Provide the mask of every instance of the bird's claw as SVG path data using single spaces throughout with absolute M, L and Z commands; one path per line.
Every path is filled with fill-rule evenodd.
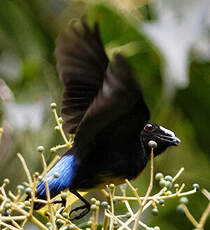
M 58 203 L 62 204 L 63 207 L 67 206 L 66 205 L 66 199 L 62 198 L 60 199 L 62 200 L 54 201 L 53 204 L 57 204 Z
M 71 221 L 76 219 L 76 220 L 81 218 L 87 214 L 90 210 L 90 205 L 83 205 L 78 207 L 77 207 L 72 210 L 71 209 L 70 216 L 71 216 L 73 212 L 77 212 L 78 210 L 85 209 L 80 213 L 78 213 L 80 214 L 72 218 L 70 218 Z

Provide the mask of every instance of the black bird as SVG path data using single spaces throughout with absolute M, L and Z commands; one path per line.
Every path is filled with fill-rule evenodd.
M 105 52 L 99 33 L 99 27 L 96 22 L 92 29 L 84 19 L 71 24 L 69 31 L 64 33 L 58 38 L 55 51 L 58 67 L 58 71 L 64 85 L 64 90 L 62 102 L 62 115 L 64 119 L 64 128 L 69 133 L 75 133 L 75 137 L 73 147 L 66 152 L 58 162 L 47 174 L 51 198 L 56 196 L 63 190 L 67 188 L 80 199 L 85 204 L 72 210 L 70 214 L 75 211 L 79 210 L 82 212 L 73 219 L 78 219 L 87 214 L 90 209 L 90 204 L 77 191 L 87 190 L 93 188 L 100 188 L 110 183 L 119 184 L 124 183 L 125 179 L 131 180 L 137 177 L 145 167 L 149 159 L 150 151 L 147 143 L 151 140 L 156 141 L 158 146 L 154 151 L 155 157 L 163 152 L 167 147 L 179 145 L 180 141 L 173 132 L 149 121 L 150 114 L 147 106 L 144 101 L 140 87 L 134 74 L 131 68 L 124 57 L 120 54 L 115 54 L 112 61 L 110 62 Z M 42 180 L 37 186 L 36 198 L 46 199 L 46 194 L 45 185 Z M 35 203 L 35 209 L 38 209 L 43 205 L 39 203 Z M 58 178 L 52 177 L 56 172 L 60 174 Z

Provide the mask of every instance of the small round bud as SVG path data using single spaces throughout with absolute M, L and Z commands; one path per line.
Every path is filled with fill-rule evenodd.
M 58 117 L 60 118 L 58 119 L 60 124 L 63 124 L 64 121 L 63 121 L 62 117 Z
M 42 176 L 38 176 L 38 181 L 42 181 L 43 177 Z
M 1 215 L 4 211 L 4 208 L 0 208 L 0 213 Z
M 168 189 L 172 188 L 172 183 L 170 181 L 166 181 L 165 184 L 165 185 Z
M 24 186 L 22 185 L 17 185 L 17 189 L 21 191 L 25 190 L 24 189 Z
M 56 148 L 54 147 L 53 146 L 50 150 L 50 152 L 54 154 L 55 152 L 56 154 Z
M 173 180 L 172 176 L 169 175 L 165 176 L 164 180 L 165 179 L 167 181 L 168 181 L 172 182 Z
M 115 185 L 114 184 L 110 184 L 109 187 L 110 189 L 114 189 L 115 187 Z
M 101 206 L 107 209 L 110 209 L 110 204 L 109 206 L 108 202 L 104 201 L 101 203 Z
M 91 227 L 92 223 L 92 221 L 90 219 L 87 223 L 87 227 Z
M 57 224 L 64 225 L 65 223 L 65 221 L 61 219 L 57 219 L 56 222 Z
M 159 203 L 160 205 L 164 205 L 165 204 L 165 200 L 161 199 L 160 198 Z
M 195 183 L 194 185 L 193 183 L 193 188 L 195 188 L 197 190 L 201 189 L 200 188 L 199 184 Z
M 47 224 L 46 222 L 46 225 L 49 229 L 52 225 L 49 221 Z
M 59 126 L 55 126 L 54 129 L 55 131 L 59 131 L 60 129 L 60 127 Z
M 102 203 L 101 201 L 101 206 L 106 208 L 109 204 L 108 203 L 107 201 L 103 201 Z
M 74 230 L 76 226 L 74 224 L 70 224 L 69 227 L 70 230 Z
M 96 206 L 100 206 L 100 201 L 98 200 L 96 200 L 96 204 L 95 202 Z
M 179 201 L 181 204 L 187 204 L 188 202 L 188 198 L 186 197 L 181 197 Z
M 26 200 L 25 202 L 24 200 L 24 206 L 30 206 L 30 201 Z
M 28 188 L 25 188 L 25 192 L 28 196 L 29 195 L 32 193 L 32 189 L 30 187 L 26 187 Z
M 116 221 L 113 222 L 114 227 L 117 227 L 118 226 L 118 222 Z
M 35 172 L 34 175 L 37 179 L 40 174 L 39 173 L 39 172 Z
M 64 218 L 68 218 L 69 217 L 68 212 L 63 212 L 62 215 Z
M 170 191 L 166 191 L 165 194 L 166 195 L 168 196 L 172 194 L 172 192 Z
M 11 203 L 7 202 L 4 207 L 5 207 L 6 211 L 7 210 L 11 208 Z
M 159 212 L 157 208 L 153 208 L 152 210 L 152 214 L 155 216 L 157 216 Z
M 56 215 L 56 219 L 59 219 L 61 217 L 60 213 L 56 213 L 55 217 Z
M 57 173 L 54 173 L 54 176 L 53 174 L 54 178 L 59 178 L 59 173 L 55 172 Z
M 162 178 L 159 182 L 159 185 L 162 187 L 166 187 L 166 181 L 163 179 Z
M 11 209 L 9 209 L 3 212 L 3 216 L 9 216 L 11 213 Z
M 64 199 L 68 198 L 67 197 L 67 192 L 62 192 L 61 194 L 61 198 Z
M 92 204 L 95 204 L 96 203 L 96 199 L 95 198 L 91 198 L 91 200 L 90 200 Z
M 155 141 L 151 140 L 148 142 L 148 146 L 151 148 L 157 148 L 157 143 Z
M 179 184 L 176 183 L 174 186 L 175 188 L 179 188 Z
M 179 204 L 177 207 L 177 211 L 181 213 L 183 213 L 184 212 L 182 204 Z
M 42 146 L 38 146 L 37 149 L 37 151 L 41 153 L 44 152 L 45 148 Z
M 160 227 L 159 226 L 155 226 L 154 229 L 155 230 L 160 230 Z
M 5 183 L 3 184 L 7 184 L 5 185 L 9 184 L 10 180 L 7 178 L 5 178 L 3 182 Z
M 97 209 L 97 206 L 94 204 L 91 205 L 91 210 L 94 211 L 98 210 Z
M 54 109 L 57 107 L 56 103 L 51 103 L 51 108 Z
M 162 179 L 163 179 L 164 176 L 163 173 L 159 173 L 161 172 L 157 173 L 155 176 L 155 179 L 158 181 Z

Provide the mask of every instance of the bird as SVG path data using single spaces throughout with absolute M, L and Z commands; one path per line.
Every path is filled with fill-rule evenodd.
M 61 33 L 56 42 L 55 54 L 57 62 L 57 66 L 58 72 L 64 87 L 62 99 L 61 112 L 64 121 L 63 126 L 64 130 L 70 134 L 75 134 L 73 146 L 68 150 L 47 174 L 50 197 L 52 198 L 56 196 L 62 191 L 67 189 L 76 196 L 83 202 L 82 206 L 77 207 L 70 212 L 70 220 L 79 219 L 86 215 L 90 209 L 90 204 L 85 198 L 80 195 L 78 191 L 83 191 L 94 189 L 104 188 L 105 185 L 113 183 L 116 185 L 125 183 L 125 179 L 131 180 L 136 178 L 144 169 L 149 161 L 151 148 L 147 145 L 150 140 L 156 141 L 158 147 L 154 149 L 154 157 L 162 153 L 170 146 L 177 146 L 181 141 L 177 138 L 173 132 L 151 121 L 150 120 L 150 112 L 145 102 L 137 77 L 125 57 L 119 53 L 115 53 L 110 61 L 107 55 L 101 38 L 99 24 L 97 21 L 91 27 L 85 19 L 79 19 L 71 23 L 67 31 Z M 47 200 L 45 185 L 44 181 L 40 181 L 36 188 L 36 198 Z M 36 202 L 33 209 L 37 210 L 41 208 L 43 204 Z M 55 172 L 59 174 L 59 177 L 54 177 Z M 75 211 L 77 215 L 71 218 Z

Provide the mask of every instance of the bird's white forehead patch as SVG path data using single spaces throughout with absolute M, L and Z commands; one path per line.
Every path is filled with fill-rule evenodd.
M 174 131 L 173 133 L 172 131 L 165 128 L 161 126 L 160 127 L 160 128 L 164 133 L 173 137 L 175 137 Z

